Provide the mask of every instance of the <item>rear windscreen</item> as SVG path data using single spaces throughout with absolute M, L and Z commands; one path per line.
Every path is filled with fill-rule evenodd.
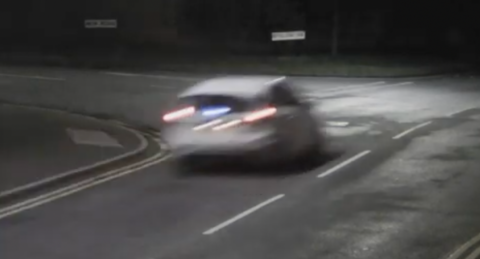
M 181 98 L 178 103 L 182 106 L 194 106 L 199 111 L 203 112 L 208 115 L 209 114 L 223 114 L 230 113 L 243 112 L 247 111 L 250 105 L 248 101 L 240 98 L 234 97 L 225 96 L 209 95 L 205 95 L 201 96 L 193 96 Z

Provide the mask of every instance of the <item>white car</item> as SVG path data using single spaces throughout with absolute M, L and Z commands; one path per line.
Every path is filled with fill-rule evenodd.
M 179 95 L 174 109 L 163 116 L 164 124 L 163 135 L 171 150 L 173 157 L 182 164 L 186 165 L 204 160 L 213 161 L 222 161 L 227 158 L 242 160 L 248 163 L 264 165 L 295 161 L 301 158 L 313 155 L 318 155 L 323 143 L 323 136 L 320 132 L 321 124 L 312 113 L 313 104 L 301 98 L 302 92 L 291 84 L 283 77 L 279 78 L 246 76 L 236 76 L 211 79 L 200 83 L 186 90 Z

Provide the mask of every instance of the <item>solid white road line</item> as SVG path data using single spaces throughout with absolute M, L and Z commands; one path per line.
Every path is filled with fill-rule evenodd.
M 413 132 L 414 131 L 426 126 L 432 123 L 433 122 L 429 121 L 413 127 L 393 137 L 393 139 L 399 139 Z
M 165 157 L 163 152 L 141 162 L 140 162 L 96 176 L 65 187 L 39 196 L 4 208 L 0 209 L 0 220 L 37 207 L 71 195 L 118 178 L 123 177 L 167 160 L 171 156 L 167 155 Z
M 389 87 L 393 87 L 413 84 L 413 82 L 405 82 L 393 84 L 383 84 L 383 82 L 376 82 L 378 83 L 373 83 L 370 85 L 360 85 L 352 86 L 341 88 L 331 88 L 324 90 L 318 90 L 318 92 L 311 94 L 309 94 L 309 96 L 314 97 L 322 97 L 333 96 L 338 95 L 343 93 L 346 94 L 362 91 L 367 91 L 377 89 L 381 89 Z
M 168 79 L 172 80 L 191 81 L 197 81 L 200 79 L 197 79 L 189 77 L 174 76 L 158 75 L 138 74 L 131 73 L 115 72 L 101 72 L 99 73 L 105 74 L 118 76 L 133 77 L 144 77 L 158 79 Z
M 227 226 L 230 225 L 235 222 L 262 208 L 284 197 L 285 196 L 283 193 L 272 198 L 253 207 L 222 223 L 208 230 L 203 233 L 205 235 L 210 235 Z
M 23 78 L 28 79 L 48 80 L 53 81 L 64 81 L 67 79 L 61 78 L 48 77 L 40 76 L 30 76 L 22 75 L 12 74 L 8 74 L 0 73 L 0 76 L 9 77 Z
M 471 254 L 465 259 L 478 259 L 478 258 L 480 255 L 480 247 L 476 249 L 475 249 L 472 254 Z
M 449 259 L 457 259 L 461 257 L 465 252 L 478 242 L 480 241 L 480 234 L 478 234 L 478 235 L 474 237 L 466 243 L 464 244 L 459 248 L 452 254 L 447 258 Z
M 479 108 L 477 107 L 468 107 L 470 108 L 466 108 L 453 112 L 452 112 L 446 115 L 448 117 L 452 117 L 461 113 L 465 112 L 469 110 Z
M 334 127 L 345 127 L 349 125 L 349 122 L 341 121 L 328 121 L 325 123 L 329 126 Z
M 336 91 L 352 89 L 365 87 L 382 85 L 386 83 L 383 81 L 377 81 L 379 82 L 375 82 L 363 84 L 356 84 L 339 87 L 336 87 L 328 88 L 320 91 L 326 91 L 324 92 L 331 91 Z
M 415 82 L 400 82 L 402 83 L 390 84 L 384 85 L 387 86 L 397 86 L 410 85 L 414 83 Z
M 341 92 L 352 92 L 370 90 L 382 88 L 393 87 L 399 86 L 410 85 L 414 83 L 412 82 L 403 82 L 401 83 L 389 84 L 385 84 L 371 85 L 367 87 L 357 87 L 349 89 L 347 89 L 344 91 Z
M 182 88 L 183 87 L 168 85 L 150 85 L 150 87 L 158 88 L 162 88 L 172 90 L 181 90 Z
M 287 78 L 284 76 L 268 81 L 263 84 L 266 85 L 271 85 L 281 81 Z
M 130 73 L 114 72 L 102 72 L 100 73 L 105 74 L 119 76 L 134 77 L 138 76 L 139 75 Z
M 352 163 L 367 155 L 371 152 L 370 150 L 366 150 L 343 162 L 337 165 L 323 173 L 317 176 L 318 178 L 322 178 L 327 176 L 335 172 Z

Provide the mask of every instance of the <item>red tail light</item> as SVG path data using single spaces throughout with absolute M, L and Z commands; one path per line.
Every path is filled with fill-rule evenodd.
M 164 115 L 163 118 L 164 121 L 169 122 L 177 120 L 183 118 L 188 117 L 194 114 L 195 112 L 195 107 L 188 107 L 176 111 L 170 112 Z
M 273 116 L 277 111 L 277 109 L 273 107 L 269 107 L 261 110 L 256 111 L 244 117 L 243 120 L 245 122 L 252 122 L 267 118 Z

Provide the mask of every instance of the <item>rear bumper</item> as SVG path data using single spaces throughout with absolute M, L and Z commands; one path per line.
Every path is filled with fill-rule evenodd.
M 212 144 L 188 144 L 178 145 L 171 148 L 172 155 L 175 157 L 202 156 L 236 157 L 240 157 L 252 155 L 260 155 L 264 152 L 269 152 L 273 151 L 277 145 L 277 141 L 268 139 L 263 139 L 245 143 L 234 143 Z
M 174 159 L 188 161 L 192 159 L 197 161 L 197 158 L 201 160 L 217 161 L 222 162 L 222 160 L 247 160 L 255 163 L 259 162 L 263 163 L 264 159 L 270 161 L 278 156 L 278 148 L 280 144 L 275 131 L 271 130 L 252 131 L 244 130 L 219 132 L 214 134 L 196 133 L 189 131 L 176 131 L 172 129 L 164 133 L 165 139 L 170 146 L 170 150 Z

